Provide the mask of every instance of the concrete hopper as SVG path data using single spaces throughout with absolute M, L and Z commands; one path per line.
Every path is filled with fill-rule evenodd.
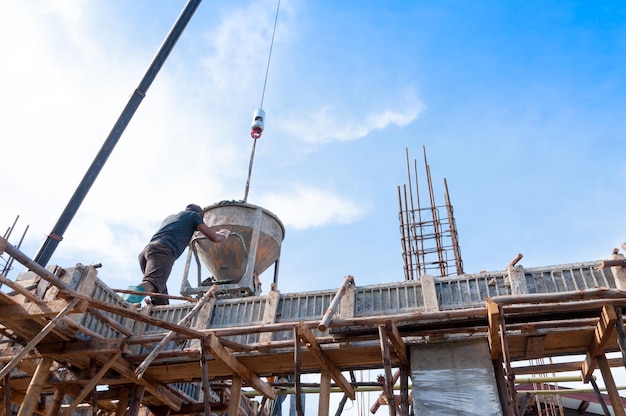
M 266 209 L 241 201 L 223 201 L 205 208 L 203 217 L 205 224 L 215 231 L 225 228 L 232 232 L 226 241 L 219 243 L 214 243 L 197 231 L 194 236 L 193 243 L 198 256 L 212 273 L 216 284 L 220 284 L 220 289 L 227 290 L 234 289 L 246 291 L 250 294 L 255 294 L 259 292 L 258 276 L 279 259 L 281 244 L 284 237 L 284 227 L 278 217 Z

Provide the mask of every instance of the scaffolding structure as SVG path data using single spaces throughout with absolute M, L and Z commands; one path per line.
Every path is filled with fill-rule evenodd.
M 409 415 L 416 404 L 413 367 L 419 362 L 421 346 L 452 345 L 465 339 L 482 340 L 488 345 L 503 416 L 522 416 L 528 413 L 520 404 L 520 376 L 580 371 L 581 382 L 592 382 L 595 369 L 600 370 L 609 395 L 604 396 L 616 415 L 626 415 L 610 368 L 624 366 L 624 359 L 607 358 L 606 353 L 624 351 L 624 324 L 620 314 L 626 305 L 626 261 L 616 253 L 610 260 L 530 269 L 509 266 L 503 271 L 436 280 L 432 277 L 357 288 L 353 276 L 346 276 L 339 289 L 286 295 L 272 290 L 265 296 L 217 300 L 210 291 L 192 302 L 136 309 L 97 279 L 95 266 L 78 266 L 73 269 L 43 268 L 2 238 L 0 248 L 28 268 L 15 282 L 1 275 L 0 280 L 11 292 L 0 291 L 0 374 L 2 407 L 7 415 L 81 415 L 85 412 L 135 416 L 143 409 L 153 415 L 270 415 L 283 393 L 294 395 L 298 415 L 304 415 L 304 394 L 314 392 L 320 396 L 318 415 L 330 415 L 330 394 L 337 392 L 354 401 L 356 393 L 374 388 L 380 393 L 370 412 L 386 407 L 390 416 Z M 376 383 L 361 383 L 345 374 L 360 370 L 380 370 Z M 545 364 L 537 358 L 568 357 L 560 363 Z M 319 374 L 319 383 L 304 383 L 304 374 Z M 458 406 L 461 395 L 448 406 Z

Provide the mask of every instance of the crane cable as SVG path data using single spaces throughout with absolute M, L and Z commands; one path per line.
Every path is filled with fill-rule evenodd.
M 255 110 L 251 127 L 251 136 L 253 139 L 253 143 L 249 165 L 248 174 L 243 202 L 247 202 L 247 198 L 248 196 L 253 163 L 256 144 L 257 139 L 261 137 L 264 127 L 265 112 L 262 108 L 265 94 L 271 59 L 276 29 L 280 6 L 280 0 L 278 0 L 274 24 L 268 57 L 264 81 L 262 90 L 260 106 L 259 109 Z
M 276 29 L 280 6 L 280 0 L 278 0 L 273 30 L 268 57 L 267 65 L 266 70 L 262 93 L 261 100 L 259 108 L 262 109 L 268 76 L 273 47 Z

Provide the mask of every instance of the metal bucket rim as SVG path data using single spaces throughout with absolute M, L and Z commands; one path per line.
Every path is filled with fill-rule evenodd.
M 283 240 L 285 235 L 285 228 L 282 222 L 277 215 L 265 208 L 242 201 L 238 201 L 232 200 L 233 201 L 224 200 L 217 203 L 208 206 L 203 209 L 205 213 L 216 208 L 227 206 L 237 206 L 249 208 L 254 209 L 260 209 L 266 214 L 274 219 L 278 223 L 280 227 L 282 232 Z

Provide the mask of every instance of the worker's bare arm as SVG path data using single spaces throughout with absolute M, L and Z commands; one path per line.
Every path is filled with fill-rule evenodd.
M 204 223 L 198 224 L 197 230 L 206 236 L 210 241 L 215 242 L 221 242 L 227 239 L 231 231 L 224 229 L 222 229 L 217 232 L 214 231 Z

